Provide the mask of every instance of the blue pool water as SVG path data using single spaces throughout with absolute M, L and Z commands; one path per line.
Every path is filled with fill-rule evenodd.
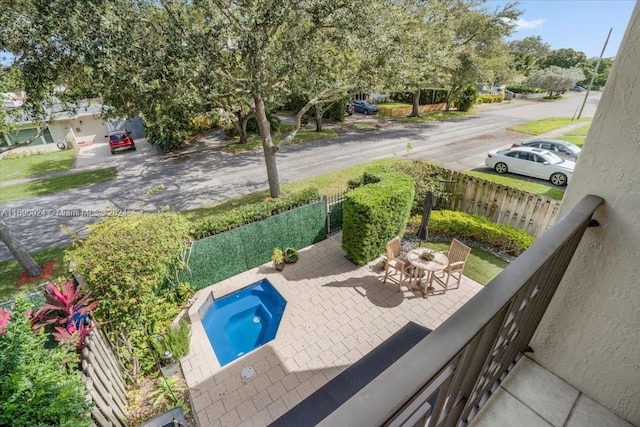
M 272 340 L 275 336 L 286 305 L 286 301 L 266 278 L 256 283 L 216 300 L 201 321 L 221 367 Z

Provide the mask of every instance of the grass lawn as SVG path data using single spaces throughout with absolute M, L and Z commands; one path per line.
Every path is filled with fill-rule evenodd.
M 553 187 L 540 183 L 532 182 L 510 176 L 500 175 L 491 172 L 471 171 L 467 171 L 466 174 L 482 179 L 521 190 L 551 198 L 557 200 L 562 200 L 564 193 L 564 188 Z
M 18 296 L 27 294 L 39 288 L 45 280 L 52 280 L 64 275 L 67 273 L 63 259 L 66 250 L 70 248 L 71 244 L 44 250 L 37 252 L 31 254 L 35 261 L 40 265 L 48 261 L 55 260 L 57 263 L 52 275 L 30 283 L 26 283 L 18 288 L 17 283 L 23 270 L 16 260 L 11 260 L 0 262 L 0 301 L 14 298 Z
M 475 114 L 475 111 L 464 112 L 456 111 L 445 112 L 440 110 L 439 112 L 429 113 L 422 115 L 419 117 L 390 117 L 390 119 L 400 123 L 421 123 L 435 121 L 449 120 L 457 118 L 464 117 Z
M 302 130 L 297 133 L 292 143 L 295 144 L 317 140 L 336 137 L 337 133 L 332 129 L 324 129 L 318 133 L 314 130 Z M 246 144 L 240 144 L 237 142 L 233 142 L 225 146 L 224 150 L 233 153 L 238 153 L 255 149 L 261 147 L 262 141 L 259 135 L 250 136 Z M 276 133 L 272 136 L 274 143 L 277 143 L 286 137 L 286 130 L 281 132 Z M 283 126 L 292 126 L 290 125 L 280 125 Z
M 354 129 L 357 130 L 376 130 L 378 129 L 376 125 L 369 123 L 354 123 L 349 125 L 349 127 Z
M 84 186 L 109 181 L 115 178 L 117 173 L 115 167 L 107 168 L 75 173 L 57 177 L 1 187 L 0 194 L 0 203 L 18 200 L 36 196 L 46 195 Z
M 365 170 L 380 168 L 381 169 L 387 168 L 393 164 L 410 160 L 401 160 L 393 158 L 382 159 L 358 165 L 345 169 L 314 177 L 283 184 L 281 186 L 282 192 L 295 192 L 310 187 L 318 188 L 320 194 L 332 194 L 343 191 L 347 188 L 347 182 L 351 179 L 360 177 Z M 183 212 L 183 215 L 190 220 L 196 220 L 200 218 L 225 212 L 242 205 L 261 202 L 266 200 L 270 197 L 268 190 L 265 190 L 236 198 L 217 204 L 206 206 Z
M 509 263 L 500 259 L 489 253 L 472 247 L 472 250 L 465 264 L 463 274 L 473 280 L 483 285 L 485 285 L 506 267 Z M 429 242 L 421 245 L 439 251 L 447 251 L 451 242 Z
M 40 175 L 58 171 L 67 170 L 71 168 L 73 164 L 77 150 L 65 150 L 28 156 L 19 158 L 5 159 L 0 160 L 0 181 L 6 181 L 16 179 L 34 177 Z
M 538 135 L 563 127 L 576 122 L 577 121 L 567 117 L 561 117 L 557 118 L 552 118 L 532 121 L 507 128 L 509 130 L 526 134 L 534 135 Z M 582 118 L 578 121 L 582 122 L 591 121 L 591 118 Z
M 591 124 L 583 126 L 577 129 L 572 130 L 568 132 L 562 136 L 557 138 L 557 139 L 573 143 L 581 147 L 583 146 L 587 135 L 590 128 Z

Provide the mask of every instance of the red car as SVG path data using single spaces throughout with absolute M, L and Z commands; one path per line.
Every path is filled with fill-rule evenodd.
M 108 137 L 111 154 L 115 154 L 116 151 L 126 150 L 128 149 L 132 150 L 136 150 L 135 144 L 130 132 L 123 130 L 110 131 Z

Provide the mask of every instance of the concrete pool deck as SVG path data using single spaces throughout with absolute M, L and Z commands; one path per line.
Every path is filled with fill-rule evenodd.
M 295 264 L 288 264 L 281 273 L 268 263 L 198 291 L 189 310 L 192 327 L 190 354 L 181 360 L 182 368 L 191 396 L 194 414 L 200 426 L 266 426 L 333 378 L 411 321 L 432 329 L 436 328 L 483 287 L 464 276 L 459 289 L 449 290 L 443 295 L 430 295 L 425 300 L 419 291 L 410 291 L 405 288 L 399 293 L 394 283 L 383 283 L 384 270 L 379 267 L 381 257 L 367 265 L 359 267 L 347 260 L 341 246 L 341 234 L 299 251 L 301 259 Z M 275 339 L 221 368 L 200 321 L 200 315 L 205 313 L 211 297 L 218 298 L 266 277 L 288 302 Z M 242 378 L 242 369 L 252 367 L 256 374 L 250 378 Z

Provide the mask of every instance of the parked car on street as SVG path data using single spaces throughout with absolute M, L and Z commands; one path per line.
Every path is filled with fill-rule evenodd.
M 508 172 L 547 180 L 557 186 L 562 186 L 567 185 L 573 172 L 575 165 L 574 161 L 564 160 L 549 151 L 537 148 L 527 147 L 514 147 L 509 149 L 490 151 L 485 161 L 486 166 L 493 168 L 498 174 L 503 174 Z
M 117 151 L 126 150 L 130 150 L 135 151 L 136 147 L 133 139 L 131 136 L 131 132 L 124 130 L 116 130 L 114 131 L 110 131 L 107 137 L 108 137 L 109 146 L 112 156 Z
M 352 104 L 356 113 L 362 113 L 366 115 L 379 113 L 378 107 L 375 105 L 363 100 L 352 100 Z
M 570 87 L 569 91 L 579 92 L 583 92 L 587 90 L 584 87 L 580 86 L 575 86 L 571 88 Z
M 547 150 L 564 159 L 575 161 L 581 151 L 581 148 L 574 144 L 565 141 L 550 139 L 534 139 L 536 140 L 524 141 L 520 141 L 513 144 L 512 148 L 520 146 L 532 147 Z

